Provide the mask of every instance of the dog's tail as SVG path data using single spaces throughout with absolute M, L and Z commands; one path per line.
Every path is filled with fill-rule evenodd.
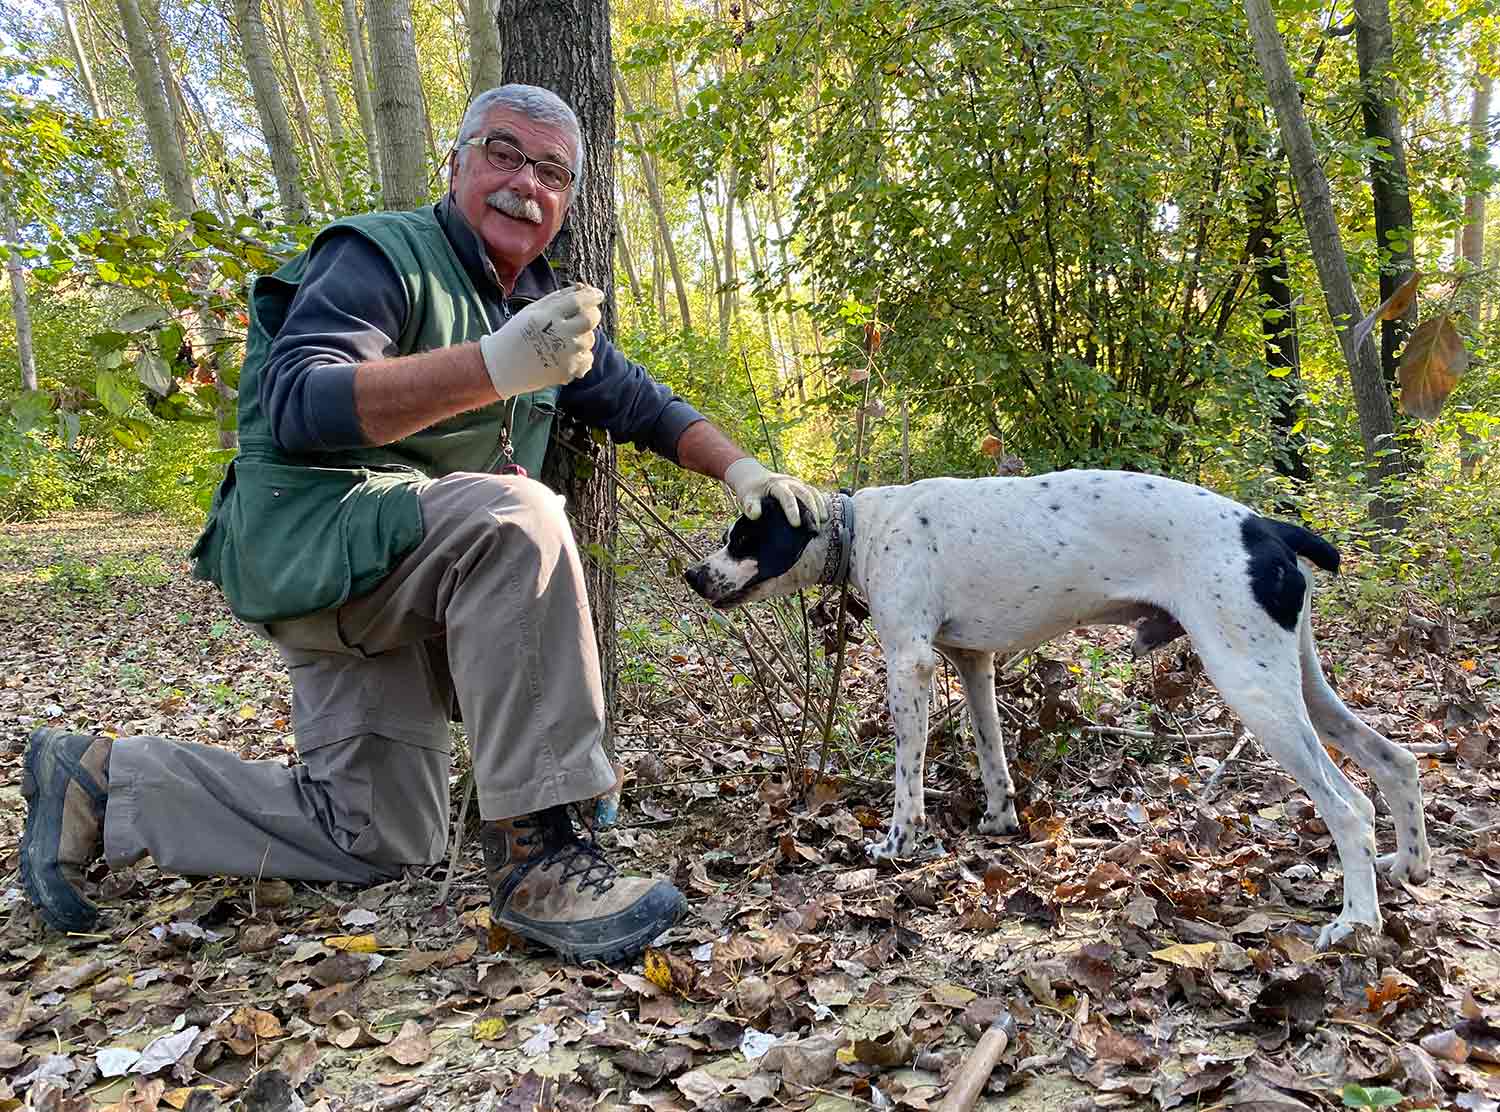
M 1335 546 L 1303 527 L 1267 518 L 1261 518 L 1270 531 L 1298 556 L 1304 557 L 1323 570 L 1332 574 L 1338 574 L 1340 566 L 1340 555 Z

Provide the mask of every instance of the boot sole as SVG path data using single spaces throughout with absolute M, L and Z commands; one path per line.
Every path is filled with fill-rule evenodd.
M 548 947 L 566 962 L 579 965 L 593 960 L 611 966 L 637 957 L 654 938 L 681 920 L 687 909 L 686 900 L 678 892 L 676 903 L 669 913 L 643 925 L 625 936 L 597 944 L 583 944 L 548 930 L 545 924 L 504 914 L 497 915 L 495 922 L 526 939 Z
M 40 800 L 42 783 L 48 783 L 60 773 L 66 778 L 67 771 L 58 769 L 52 753 L 52 736 L 60 732 L 44 728 L 31 735 L 24 755 L 21 788 L 28 810 L 19 847 L 22 886 L 31 902 L 50 926 L 61 932 L 86 932 L 98 921 L 98 909 L 82 897 L 62 875 L 60 865 L 55 859 L 55 846 L 61 839 L 62 810 L 66 797 L 66 782 L 59 798 Z M 54 856 L 51 862 L 35 860 L 43 856 L 43 848 L 37 845 L 38 830 L 45 827 L 54 833 Z

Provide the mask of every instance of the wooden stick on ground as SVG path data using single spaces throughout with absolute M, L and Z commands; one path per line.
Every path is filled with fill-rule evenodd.
M 983 1034 L 975 1048 L 961 1065 L 947 1094 L 939 1108 L 939 1112 L 971 1112 L 994 1067 L 1005 1050 L 1015 1029 L 1014 1019 L 1007 1011 L 995 1020 Z

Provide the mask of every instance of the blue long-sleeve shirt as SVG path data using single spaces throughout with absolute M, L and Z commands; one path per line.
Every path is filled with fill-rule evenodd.
M 323 238 L 309 259 L 305 275 L 273 344 L 259 383 L 259 400 L 281 451 L 297 455 L 335 451 L 369 444 L 355 415 L 354 374 L 360 364 L 394 356 L 409 310 L 405 288 L 391 263 L 373 243 L 355 231 L 338 231 Z M 633 443 L 677 462 L 676 446 L 684 430 L 704 416 L 617 349 L 601 330 L 596 334 L 593 366 L 588 374 L 561 387 L 557 400 L 562 412 L 586 424 L 607 430 L 615 440 Z M 518 278 L 510 299 L 505 296 L 480 239 L 449 197 L 434 206 L 439 222 L 479 293 L 492 328 L 499 328 L 519 306 L 557 289 L 557 279 L 544 259 L 535 260 Z

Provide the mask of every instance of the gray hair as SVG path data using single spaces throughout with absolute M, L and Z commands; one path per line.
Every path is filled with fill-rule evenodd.
M 512 83 L 484 91 L 472 100 L 461 121 L 458 138 L 460 143 L 479 134 L 488 115 L 495 109 L 509 109 L 537 122 L 562 128 L 572 139 L 575 151 L 572 168 L 576 182 L 583 176 L 584 154 L 580 128 L 576 115 L 569 105 L 550 90 L 526 84 Z M 459 151 L 460 162 L 466 157 L 471 148 L 460 146 Z

